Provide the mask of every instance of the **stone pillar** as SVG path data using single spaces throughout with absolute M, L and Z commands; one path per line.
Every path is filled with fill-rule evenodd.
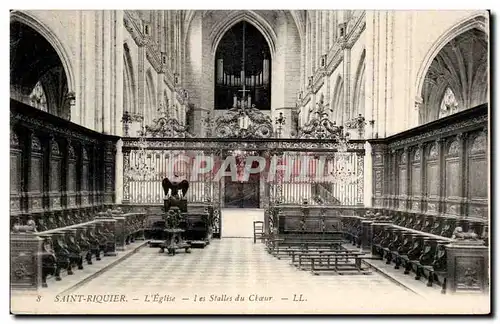
M 104 48 L 103 45 L 104 43 L 103 38 L 105 34 L 103 26 L 104 18 L 104 11 L 95 11 L 95 55 L 93 64 L 95 67 L 94 94 L 93 99 L 95 103 L 94 106 L 95 113 L 94 118 L 94 122 L 91 128 L 98 132 L 104 132 L 103 123 L 103 111 L 104 107 L 103 92 L 106 90 L 104 85 L 105 79 L 104 71 L 106 62 L 105 61 L 105 56 L 103 53 Z
M 339 125 L 344 125 L 347 121 L 351 119 L 351 96 L 350 92 L 351 82 L 350 68 L 351 60 L 351 49 L 343 46 L 343 87 L 343 99 L 344 99 L 342 115 Z
M 113 46 L 114 38 L 112 34 L 113 23 L 110 10 L 104 10 L 102 13 L 102 35 L 103 43 L 102 58 L 103 62 L 102 81 L 102 90 L 103 94 L 102 107 L 102 131 L 107 134 L 112 134 L 111 121 L 112 113 L 111 115 L 112 103 L 114 92 L 113 77 L 112 72 L 113 68 L 113 59 L 111 49 Z M 121 89 L 123 93 L 123 89 Z
M 363 173 L 364 181 L 363 180 L 364 188 L 364 207 L 368 208 L 372 207 L 373 185 L 373 169 L 372 165 L 373 165 L 372 147 L 369 142 L 365 142 L 364 149 L 365 149 L 364 160 L 364 175 Z
M 446 246 L 447 260 L 447 292 L 454 293 L 471 293 L 475 294 L 480 293 L 487 294 L 489 285 L 488 247 L 484 246 L 484 241 L 477 241 L 461 240 Z
M 116 144 L 115 167 L 115 203 L 120 204 L 122 203 L 123 195 L 123 176 L 124 178 L 123 166 L 124 160 L 123 162 L 123 157 L 122 150 L 123 142 L 120 138 Z
M 138 84 L 138 96 L 137 100 L 138 107 L 137 111 L 144 117 L 144 121 L 141 124 L 141 131 L 142 129 L 142 125 L 144 125 L 146 117 L 145 97 L 146 91 L 146 76 L 145 61 L 147 60 L 146 55 L 146 50 L 144 46 L 140 46 L 138 49 L 138 78 L 137 76 Z
M 114 110 L 112 116 L 113 130 L 113 134 L 119 136 L 123 136 L 123 125 L 120 120 L 122 119 L 124 109 L 123 104 L 124 95 L 123 90 L 124 56 L 123 35 L 124 31 L 123 22 L 124 10 L 114 10 L 115 18 L 115 34 L 116 36 L 114 40 L 115 46 L 113 50 L 115 63 L 114 65 L 115 93 L 121 93 L 121 95 L 116 95 L 114 103 Z M 128 99 L 132 101 L 132 98 Z

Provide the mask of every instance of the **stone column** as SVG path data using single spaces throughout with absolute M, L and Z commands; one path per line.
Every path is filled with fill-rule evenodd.
M 365 79 L 368 77 L 374 77 L 375 69 L 374 65 L 375 63 L 374 58 L 376 54 L 374 50 L 375 29 L 373 24 L 375 11 L 367 10 L 365 15 L 366 27 L 363 33 L 365 41 L 366 54 L 365 57 Z M 375 138 L 377 125 L 379 121 L 377 117 L 374 113 L 374 101 L 376 97 L 374 93 L 374 87 L 373 82 L 365 82 L 365 94 L 364 111 L 358 112 L 365 116 L 366 121 L 375 121 L 367 127 L 370 129 L 365 131 L 365 138 Z
M 364 181 L 363 180 L 364 187 L 364 207 L 368 208 L 372 207 L 373 185 L 373 164 L 372 147 L 369 142 L 365 142 L 364 149 L 365 149 L 364 162 L 364 175 L 363 173 Z
M 339 125 L 343 125 L 352 117 L 350 109 L 351 105 L 351 99 L 350 101 L 351 96 L 350 92 L 351 82 L 350 68 L 351 60 L 351 49 L 343 46 L 343 92 L 344 99 L 342 115 Z
M 118 10 L 114 12 L 115 14 L 115 46 L 113 52 L 114 54 L 115 64 L 114 68 L 115 88 L 116 93 L 121 94 L 116 96 L 115 98 L 112 117 L 112 131 L 114 135 L 123 136 L 123 124 L 120 122 L 123 115 L 123 95 L 124 97 L 123 88 L 124 63 L 123 28 L 124 30 L 123 24 L 124 14 L 123 10 Z M 132 98 L 128 99 L 132 101 Z
M 114 40 L 112 34 L 113 25 L 111 11 L 105 9 L 102 13 L 102 23 L 103 51 L 102 58 L 103 64 L 102 81 L 102 88 L 103 94 L 102 107 L 103 111 L 102 116 L 103 121 L 102 124 L 102 131 L 107 134 L 111 134 L 112 130 L 111 125 L 111 112 L 114 93 L 113 76 L 112 70 L 114 69 L 111 48 L 115 51 L 113 44 Z
M 146 73 L 145 69 L 146 51 L 145 46 L 140 46 L 138 49 L 138 87 L 137 85 L 138 91 L 138 95 L 137 99 L 138 109 L 137 108 L 138 113 L 142 114 L 145 120 L 147 116 L 146 115 L 145 99 L 146 89 Z M 141 125 L 142 126 L 144 122 L 142 122 Z
M 103 50 L 104 50 L 104 42 L 103 37 L 106 35 L 103 31 L 104 11 L 95 11 L 95 55 L 93 65 L 95 66 L 94 93 L 93 97 L 95 113 L 94 116 L 94 123 L 91 128 L 96 131 L 103 132 L 103 112 L 104 106 L 103 93 L 105 89 L 104 83 L 105 81 L 103 71 L 104 71 L 106 62 L 104 61 L 105 57 Z

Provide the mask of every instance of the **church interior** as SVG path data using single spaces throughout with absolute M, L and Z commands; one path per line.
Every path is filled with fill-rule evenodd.
M 380 313 L 431 312 L 488 313 L 490 288 L 489 191 L 489 12 L 481 11 L 261 10 L 10 10 L 10 280 L 12 312 L 45 313 L 57 312 L 136 313 L 215 313 Z

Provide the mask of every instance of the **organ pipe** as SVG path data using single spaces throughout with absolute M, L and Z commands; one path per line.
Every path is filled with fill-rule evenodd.
M 223 59 L 218 59 L 217 62 L 217 83 L 219 84 L 223 83 L 224 76 L 223 67 Z

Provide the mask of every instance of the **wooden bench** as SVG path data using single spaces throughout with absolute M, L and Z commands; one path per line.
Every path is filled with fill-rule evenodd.
M 372 273 L 368 269 L 362 267 L 362 260 L 366 253 L 358 251 L 343 250 L 345 251 L 331 251 L 319 252 L 309 251 L 298 253 L 298 268 L 304 270 L 310 270 L 313 274 L 317 275 L 321 272 L 333 272 L 340 275 L 347 274 L 368 274 Z
M 348 252 L 355 251 L 353 250 L 349 250 L 345 249 L 341 246 L 337 246 L 339 247 L 329 248 L 319 248 L 297 249 L 292 249 L 287 251 L 291 258 L 291 264 L 297 267 L 299 264 L 298 256 L 302 254 L 311 253 L 317 253 L 334 252 L 338 252 L 343 253 L 347 255 Z
M 276 257 L 280 258 L 281 252 L 287 253 L 287 249 L 300 248 L 306 249 L 309 247 L 313 247 L 317 248 L 324 247 L 331 248 L 339 246 L 345 242 L 341 240 L 321 240 L 317 241 L 307 240 L 299 240 L 273 239 L 268 241 L 272 242 L 268 246 L 268 252 Z

